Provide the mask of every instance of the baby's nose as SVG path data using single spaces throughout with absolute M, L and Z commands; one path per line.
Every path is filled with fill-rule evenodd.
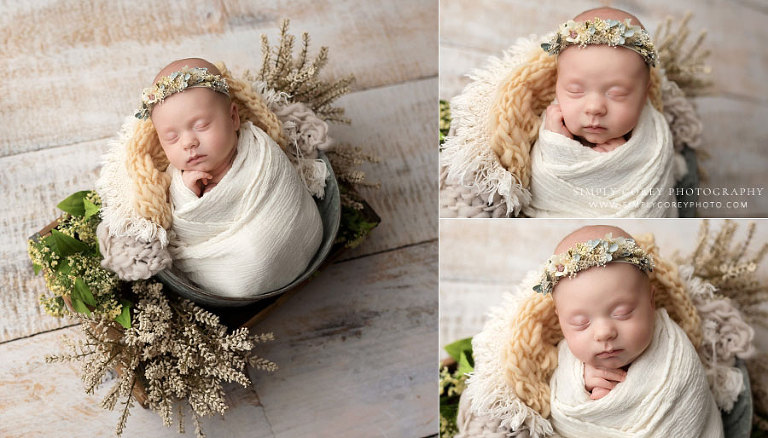
M 602 322 L 594 321 L 594 339 L 599 342 L 602 342 L 613 339 L 617 336 L 617 332 L 614 325 L 606 321 Z
M 605 113 L 606 109 L 605 102 L 601 97 L 597 96 L 590 96 L 586 104 L 585 108 L 585 112 L 590 115 L 601 115 Z
M 183 140 L 183 146 L 185 150 L 188 150 L 192 148 L 197 148 L 195 147 L 199 146 L 199 142 L 196 136 L 192 135 L 186 135 Z

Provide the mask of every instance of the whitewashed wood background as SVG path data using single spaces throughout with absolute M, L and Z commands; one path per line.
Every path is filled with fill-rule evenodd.
M 517 287 L 527 273 L 540 268 L 563 237 L 581 226 L 595 224 L 607 224 L 621 227 L 632 235 L 653 234 L 662 257 L 686 256 L 694 252 L 702 219 L 679 219 L 569 220 L 549 219 L 475 220 L 440 219 L 440 269 L 440 346 L 474 335 L 482 330 L 488 310 L 501 304 L 504 294 L 517 294 Z M 736 219 L 738 226 L 735 241 L 740 242 L 744 239 L 750 222 L 757 222 L 756 230 L 747 254 L 755 254 L 768 240 L 768 219 Z M 768 351 L 768 333 L 757 331 L 755 344 L 764 351 Z M 759 268 L 761 281 L 768 282 L 768 260 L 764 260 Z M 718 231 L 722 225 L 723 219 L 710 219 L 710 231 Z M 448 354 L 441 349 L 441 358 Z
M 0 264 L 0 437 L 111 436 L 119 413 L 100 410 L 98 404 L 111 381 L 90 397 L 84 394 L 74 366 L 46 365 L 44 354 L 57 352 L 63 335 L 76 336 L 77 328 L 41 313 L 35 302 L 44 289 L 43 278 L 34 276 L 26 255 L 25 239 L 57 216 L 55 204 L 72 192 L 92 188 L 107 141 L 136 107 L 141 89 L 171 60 L 192 55 L 225 62 L 235 73 L 260 66 L 260 34 L 266 33 L 274 44 L 282 17 L 291 18 L 291 33 L 310 32 L 315 52 L 322 45 L 331 46 L 330 61 L 324 73 L 331 78 L 353 73 L 358 77 L 351 94 L 340 100 L 354 124 L 333 127 L 331 134 L 337 140 L 356 144 L 381 156 L 381 164 L 366 167 L 370 180 L 382 182 L 382 188 L 365 195 L 383 221 L 367 241 L 321 274 L 308 287 L 255 328 L 259 331 L 274 331 L 277 340 L 263 348 L 263 355 L 279 363 L 280 371 L 270 377 L 255 371 L 253 388 L 233 388 L 227 393 L 233 407 L 224 419 L 207 420 L 203 425 L 209 437 L 380 436 L 426 437 L 437 432 L 436 354 L 437 336 L 437 174 L 438 5 L 436 0 L 397 0 L 390 2 L 325 0 L 307 1 L 189 0 L 184 2 L 39 0 L 0 3 L 0 97 L 0 165 L 5 183 L 0 190 Z M 158 415 L 137 407 L 130 418 L 124 436 L 178 436 L 174 428 L 164 428 Z M 193 436 L 190 423 L 185 436 Z
M 713 96 L 694 99 L 704 124 L 704 148 L 712 157 L 701 164 L 710 179 L 701 183 L 701 188 L 768 188 L 766 143 L 768 136 L 768 42 L 768 4 L 763 0 L 683 0 L 679 1 L 657 0 L 567 0 L 440 0 L 440 98 L 449 99 L 458 94 L 468 82 L 466 76 L 471 70 L 484 66 L 489 56 L 498 56 L 518 38 L 549 33 L 555 30 L 559 24 L 585 10 L 604 5 L 626 10 L 637 16 L 652 33 L 669 16 L 681 19 L 688 10 L 694 14 L 689 26 L 693 34 L 688 44 L 704 29 L 708 31 L 704 46 L 712 51 L 708 62 L 712 66 Z M 738 196 L 730 197 L 702 196 L 700 201 L 721 201 L 721 207 L 699 209 L 698 214 L 702 217 L 768 217 L 768 190 L 763 190 L 762 196 Z M 727 201 L 737 201 L 729 206 Z

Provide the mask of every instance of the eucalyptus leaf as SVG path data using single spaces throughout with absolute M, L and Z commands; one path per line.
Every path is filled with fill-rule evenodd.
M 83 201 L 84 209 L 84 217 L 86 220 L 88 219 L 99 212 L 100 208 L 100 207 L 94 204 L 90 201 L 88 199 L 84 199 Z
M 122 306 L 121 312 L 115 319 L 120 325 L 127 329 L 131 327 L 131 302 L 121 298 L 120 302 Z
M 74 193 L 59 203 L 56 207 L 74 216 L 82 216 L 86 213 L 84 202 L 85 197 L 90 191 L 81 191 Z
M 467 351 L 471 354 L 472 350 L 472 346 L 471 344 L 472 338 L 466 338 L 454 342 L 445 346 L 444 349 L 454 360 L 459 361 L 462 352 Z
M 79 313 L 83 313 L 91 316 L 91 312 L 88 308 L 83 301 L 80 300 L 73 296 L 71 297 L 72 307 Z
M 91 249 L 88 245 L 74 238 L 60 232 L 53 228 L 52 232 L 52 236 L 58 251 L 55 251 L 62 257 L 66 257 L 73 254 L 90 251 Z
M 72 294 L 73 297 L 76 297 L 87 305 L 94 307 L 97 305 L 96 301 L 89 287 L 81 277 L 76 278 L 74 290 Z

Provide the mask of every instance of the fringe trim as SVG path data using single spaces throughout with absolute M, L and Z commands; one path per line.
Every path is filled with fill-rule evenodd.
M 470 375 L 464 394 L 470 398 L 472 413 L 478 416 L 501 420 L 500 427 L 506 427 L 513 431 L 518 431 L 521 427 L 528 429 L 532 438 L 547 437 L 555 433 L 549 420 L 544 418 L 537 412 L 529 407 L 516 396 L 513 388 L 508 385 L 501 370 L 505 368 L 501 358 L 501 353 L 509 335 L 508 331 L 521 303 L 532 291 L 533 285 L 537 283 L 539 271 L 530 271 L 518 287 L 516 293 L 506 295 L 502 305 L 490 311 L 487 321 L 483 329 L 473 340 L 473 353 L 475 361 L 475 372 Z
M 269 87 L 265 81 L 255 81 L 251 84 L 254 91 L 261 95 L 261 96 L 271 111 L 275 112 L 278 108 L 288 104 L 290 95 L 285 92 L 275 90 Z
M 161 248 L 165 248 L 168 244 L 168 238 L 166 230 L 157 224 L 139 215 L 132 206 L 133 198 L 133 184 L 126 167 L 126 144 L 130 140 L 136 124 L 138 120 L 134 116 L 130 116 L 125 119 L 116 139 L 109 141 L 109 150 L 104 157 L 103 167 L 97 180 L 95 187 L 102 200 L 101 216 L 103 221 L 108 227 L 110 236 L 121 237 L 132 237 L 145 242 L 151 242 L 157 239 L 161 244 Z
M 488 116 L 498 85 L 512 71 L 520 66 L 538 50 L 543 39 L 532 34 L 529 38 L 520 38 L 504 53 L 502 58 L 490 57 L 485 67 L 474 71 L 468 76 L 473 81 L 465 87 L 461 94 L 451 100 L 452 126 L 453 135 L 447 138 L 440 156 L 440 162 L 447 172 L 446 183 L 455 185 L 472 186 L 476 192 L 489 200 L 489 206 L 493 204 L 494 195 L 499 194 L 506 204 L 506 215 L 518 215 L 522 207 L 528 204 L 531 199 L 530 191 L 522 185 L 518 177 L 504 168 L 489 146 L 489 137 Z

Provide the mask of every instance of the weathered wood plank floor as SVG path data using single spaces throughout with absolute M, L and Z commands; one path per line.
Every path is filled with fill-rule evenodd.
M 322 45 L 331 46 L 327 76 L 357 75 L 353 92 L 339 100 L 354 124 L 332 127 L 331 136 L 378 154 L 382 162 L 366 168 L 369 179 L 383 186 L 364 195 L 383 220 L 367 241 L 316 277 L 311 284 L 258 325 L 255 331 L 273 331 L 278 339 L 261 350 L 264 356 L 277 362 L 281 369 L 273 375 L 252 372 L 253 388 L 230 387 L 228 393 L 232 408 L 224 418 L 208 419 L 203 424 L 208 437 L 375 436 L 429 436 L 437 433 L 436 354 L 438 328 L 436 174 L 438 1 L 342 2 L 329 0 L 276 2 L 190 0 L 181 7 L 142 0 L 127 2 L 39 1 L 0 5 L 0 53 L 5 76 L 0 86 L 3 103 L 0 113 L 0 164 L 6 183 L 0 191 L 0 232 L 7 240 L 0 247 L 0 310 L 0 437 L 111 436 L 119 414 L 102 410 L 98 404 L 110 384 L 109 380 L 93 395 L 85 395 L 77 375 L 77 365 L 45 365 L 44 354 L 58 352 L 62 336 L 77 336 L 79 328 L 41 313 L 35 301 L 44 290 L 43 279 L 34 276 L 26 255 L 25 238 L 57 216 L 55 204 L 73 191 L 92 188 L 106 143 L 136 106 L 140 91 L 169 60 L 192 55 L 225 62 L 233 72 L 259 69 L 261 33 L 275 43 L 282 17 L 291 17 L 291 33 L 310 32 L 315 51 Z M 155 413 L 135 407 L 124 436 L 179 436 L 174 428 L 166 429 Z M 185 436 L 193 436 L 193 426 L 188 421 Z
M 698 209 L 700 217 L 768 217 L 768 180 L 764 171 L 768 166 L 768 157 L 765 153 L 768 123 L 768 47 L 764 42 L 768 36 L 768 7 L 764 2 L 716 0 L 705 2 L 686 0 L 672 2 L 663 0 L 636 1 L 544 0 L 535 2 L 527 0 L 440 0 L 440 98 L 449 99 L 458 94 L 468 82 L 467 73 L 486 64 L 488 56 L 498 56 L 518 38 L 546 34 L 555 30 L 559 24 L 584 11 L 604 4 L 629 11 L 638 17 L 650 32 L 654 32 L 668 15 L 680 20 L 688 10 L 694 13 L 689 25 L 692 33 L 688 40 L 689 46 L 702 30 L 708 30 L 704 46 L 712 52 L 708 62 L 712 66 L 713 96 L 695 99 L 704 125 L 703 147 L 712 157 L 700 164 L 710 178 L 701 184 L 701 188 L 763 188 L 761 195 L 724 197 L 704 194 L 699 200 L 722 203 Z

